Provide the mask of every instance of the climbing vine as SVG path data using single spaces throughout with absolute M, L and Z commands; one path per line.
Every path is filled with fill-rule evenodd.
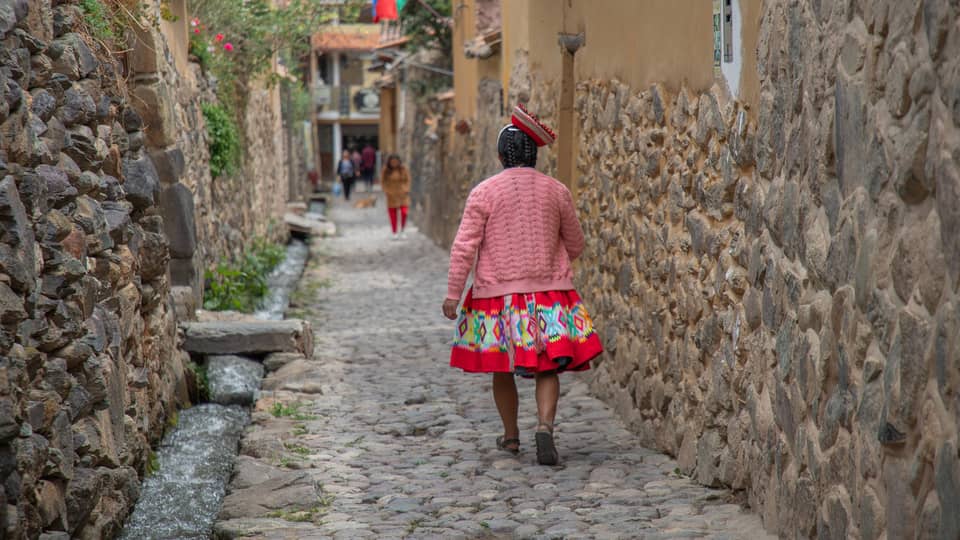
M 234 119 L 223 106 L 206 102 L 202 107 L 208 135 L 208 146 L 210 154 L 210 168 L 211 176 L 215 178 L 231 174 L 235 172 L 240 164 L 241 150 L 239 129 Z

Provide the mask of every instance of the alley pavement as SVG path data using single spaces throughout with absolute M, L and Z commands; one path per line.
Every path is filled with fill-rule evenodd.
M 518 457 L 495 449 L 495 439 L 501 428 L 492 398 L 489 375 L 464 374 L 447 366 L 453 324 L 439 313 L 446 288 L 446 253 L 410 228 L 405 240 L 392 240 L 382 197 L 374 208 L 357 209 L 338 201 L 329 213 L 339 229 L 336 237 L 314 241 L 311 259 L 288 315 L 312 320 L 317 337 L 314 360 L 274 358 L 244 443 L 216 531 L 217 538 L 472 538 L 657 539 L 675 538 L 768 539 L 757 516 L 741 509 L 730 492 L 705 488 L 680 475 L 674 459 L 643 447 L 609 408 L 590 395 L 586 385 L 591 373 L 561 375 L 562 392 L 556 430 L 562 464 L 556 467 L 537 466 L 532 435 L 536 417 L 532 382 L 520 379 L 522 451 Z

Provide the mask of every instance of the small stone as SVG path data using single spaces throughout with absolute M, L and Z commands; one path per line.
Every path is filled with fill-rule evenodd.
M 177 183 L 164 189 L 160 196 L 160 205 L 164 220 L 164 229 L 170 245 L 171 255 L 176 258 L 188 258 L 192 257 L 196 248 L 196 240 L 197 234 L 195 222 L 195 215 L 193 195 L 187 187 L 179 183 Z
M 36 265 L 34 246 L 35 239 L 31 223 L 19 194 L 13 177 L 9 176 L 0 181 L 0 271 L 10 276 L 12 285 L 19 290 L 32 290 L 35 283 Z
M 64 95 L 64 102 L 61 108 L 57 110 L 58 117 L 63 124 L 68 128 L 78 124 L 84 124 L 93 118 L 96 113 L 96 105 L 92 98 L 83 86 L 75 84 L 66 91 Z
M 132 223 L 130 216 L 133 207 L 127 202 L 104 201 L 102 204 L 107 231 L 115 244 L 126 244 L 129 240 L 129 228 Z
M 40 181 L 45 182 L 47 187 L 48 204 L 54 208 L 60 208 L 73 200 L 78 194 L 77 190 L 71 184 L 66 174 L 57 168 L 47 165 L 39 165 L 36 169 L 36 173 L 40 177 Z
M 79 166 L 82 170 L 94 171 L 98 169 L 105 159 L 108 150 L 105 143 L 94 135 L 91 129 L 85 125 L 81 125 L 70 129 L 69 143 L 65 146 L 63 151 L 71 157 Z
M 51 118 L 56 110 L 56 98 L 49 93 L 46 89 L 40 88 L 32 91 L 32 101 L 31 108 L 32 112 L 45 122 Z
M 219 355 L 207 357 L 207 371 L 209 382 L 209 396 L 211 402 L 223 405 L 244 405 L 248 406 L 254 403 L 264 371 L 261 363 L 250 359 L 238 356 L 226 356 Z
M 896 427 L 889 423 L 883 423 L 877 437 L 881 444 L 893 446 L 905 444 L 906 440 L 906 435 L 898 430 Z
M 127 199 L 133 204 L 136 209 L 142 209 L 154 205 L 159 195 L 160 185 L 158 174 L 151 160 L 145 156 L 137 159 L 123 161 L 124 188 L 127 194 Z
M 128 133 L 139 131 L 143 129 L 144 125 L 142 118 L 136 110 L 132 107 L 128 107 L 123 110 L 122 116 L 121 114 L 123 127 Z

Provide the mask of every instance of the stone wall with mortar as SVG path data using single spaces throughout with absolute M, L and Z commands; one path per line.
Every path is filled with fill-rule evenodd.
M 796 538 L 959 538 L 960 500 L 960 298 L 960 5 L 946 0 L 805 2 L 765 1 L 756 58 L 761 82 L 758 104 L 737 103 L 719 86 L 699 94 L 684 88 L 633 88 L 611 79 L 580 81 L 576 91 L 578 202 L 588 242 L 576 278 L 608 349 L 593 373 L 592 389 L 612 405 L 647 444 L 677 456 L 684 470 L 701 483 L 743 490 L 770 530 Z M 425 232 L 444 247 L 452 241 L 467 190 L 490 171 L 478 169 L 477 142 L 459 142 L 447 115 L 439 130 L 443 168 L 421 180 L 428 208 L 417 218 Z M 554 125 L 559 90 L 555 82 L 539 80 L 520 49 L 511 68 L 509 103 L 525 100 L 538 115 Z M 540 170 L 555 171 L 554 149 L 541 153 Z
M 224 202 L 224 208 L 243 205 L 243 218 L 235 227 L 245 235 L 248 242 L 252 235 L 270 238 L 275 241 L 286 240 L 287 230 L 283 218 L 289 198 L 289 162 L 286 144 L 286 131 L 283 121 L 279 85 L 266 86 L 258 81 L 250 85 L 244 120 L 245 140 L 243 168 L 241 184 L 234 187 L 241 193 Z M 236 213 L 238 208 L 230 208 Z
M 418 98 L 408 91 L 406 95 L 406 121 L 399 125 L 397 140 L 398 153 L 410 170 L 412 179 L 410 219 L 418 226 L 419 230 L 442 245 L 449 245 L 455 234 L 463 204 L 470 189 L 484 177 L 484 169 L 491 168 L 477 160 L 477 145 L 470 137 L 456 132 L 452 101 L 446 100 L 434 100 Z
M 179 34 L 159 28 L 147 26 L 133 38 L 129 58 L 133 103 L 145 119 L 148 148 L 161 176 L 163 209 L 168 236 L 171 242 L 171 274 L 174 285 L 192 287 L 198 297 L 202 291 L 202 272 L 225 258 L 239 256 L 254 237 L 267 237 L 275 241 L 285 240 L 283 218 L 290 191 L 286 130 L 283 124 L 279 87 L 254 83 L 250 86 L 240 128 L 244 131 L 241 169 L 232 176 L 210 178 L 208 140 L 201 104 L 216 102 L 215 84 L 196 62 L 188 62 L 184 71 L 176 59 L 177 47 L 170 47 Z M 159 3 L 152 6 L 159 17 Z
M 501 112 L 501 80 L 484 77 L 480 79 L 477 95 L 476 117 L 458 126 L 453 101 L 418 98 L 412 91 L 405 92 L 406 120 L 398 126 L 398 146 L 400 155 L 406 159 L 413 177 L 411 218 L 422 232 L 443 247 L 448 247 L 454 239 L 466 198 L 473 186 L 502 170 L 496 147 L 497 137 L 501 128 L 510 121 L 513 106 L 522 102 L 549 125 L 556 126 L 556 105 L 560 85 L 555 81 L 542 81 L 528 66 L 526 53 L 520 49 L 512 58 L 511 87 L 504 94 Z M 556 145 L 541 150 L 537 169 L 554 175 L 557 167 Z
M 0 4 L 0 224 L 0 492 L 0 536 L 15 539 L 39 537 L 44 530 L 55 538 L 108 538 L 115 534 L 137 496 L 140 476 L 149 460 L 151 443 L 157 442 L 176 407 L 186 402 L 185 356 L 178 351 L 168 272 L 169 249 L 161 212 L 161 179 L 146 143 L 150 137 L 125 88 L 120 65 L 97 53 L 93 42 L 81 32 L 83 15 L 74 1 L 19 0 Z
M 455 236 L 463 206 L 470 189 L 484 179 L 502 171 L 496 149 L 496 139 L 499 131 L 510 119 L 500 113 L 500 80 L 482 78 L 479 83 L 476 118 L 467 121 L 458 127 L 454 112 L 454 103 L 450 100 L 440 101 L 416 97 L 411 91 L 405 92 L 406 120 L 398 126 L 398 151 L 410 167 L 413 180 L 411 218 L 425 234 L 442 246 L 449 246 Z
M 678 456 L 683 470 L 702 483 L 744 489 L 768 528 L 787 538 L 960 538 L 960 458 L 957 439 L 960 420 L 960 254 L 960 20 L 955 2 L 930 0 L 922 2 L 765 2 L 758 55 L 761 90 L 758 108 L 731 101 L 720 87 L 698 95 L 684 89 L 630 88 L 613 80 L 582 81 L 576 103 L 580 127 L 578 203 L 589 243 L 578 269 L 578 283 L 608 347 L 591 384 L 649 444 Z

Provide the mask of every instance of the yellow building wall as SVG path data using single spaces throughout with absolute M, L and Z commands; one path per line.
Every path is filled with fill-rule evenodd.
M 476 114 L 476 103 L 479 80 L 478 65 L 478 60 L 469 58 L 464 53 L 464 44 L 475 37 L 476 32 L 475 5 L 474 0 L 464 0 L 459 3 L 454 3 L 453 8 L 454 27 L 453 34 L 453 43 L 454 87 L 455 95 L 454 99 L 455 113 L 457 119 L 473 119 Z
M 576 80 L 617 79 L 637 89 L 659 82 L 672 91 L 683 85 L 695 92 L 707 90 L 716 81 L 713 68 L 712 1 L 702 0 L 503 0 L 503 62 L 501 77 L 505 87 L 509 87 L 511 72 L 519 49 L 529 53 L 530 72 L 542 81 L 559 80 L 562 65 L 558 33 L 585 33 L 585 46 L 576 53 Z M 741 0 L 743 69 L 740 84 L 740 99 L 751 104 L 757 104 L 759 90 L 755 54 L 759 29 L 762 0 Z
M 379 140 L 380 150 L 385 153 L 392 153 L 396 152 L 396 87 L 383 87 L 380 92 L 380 107 Z

